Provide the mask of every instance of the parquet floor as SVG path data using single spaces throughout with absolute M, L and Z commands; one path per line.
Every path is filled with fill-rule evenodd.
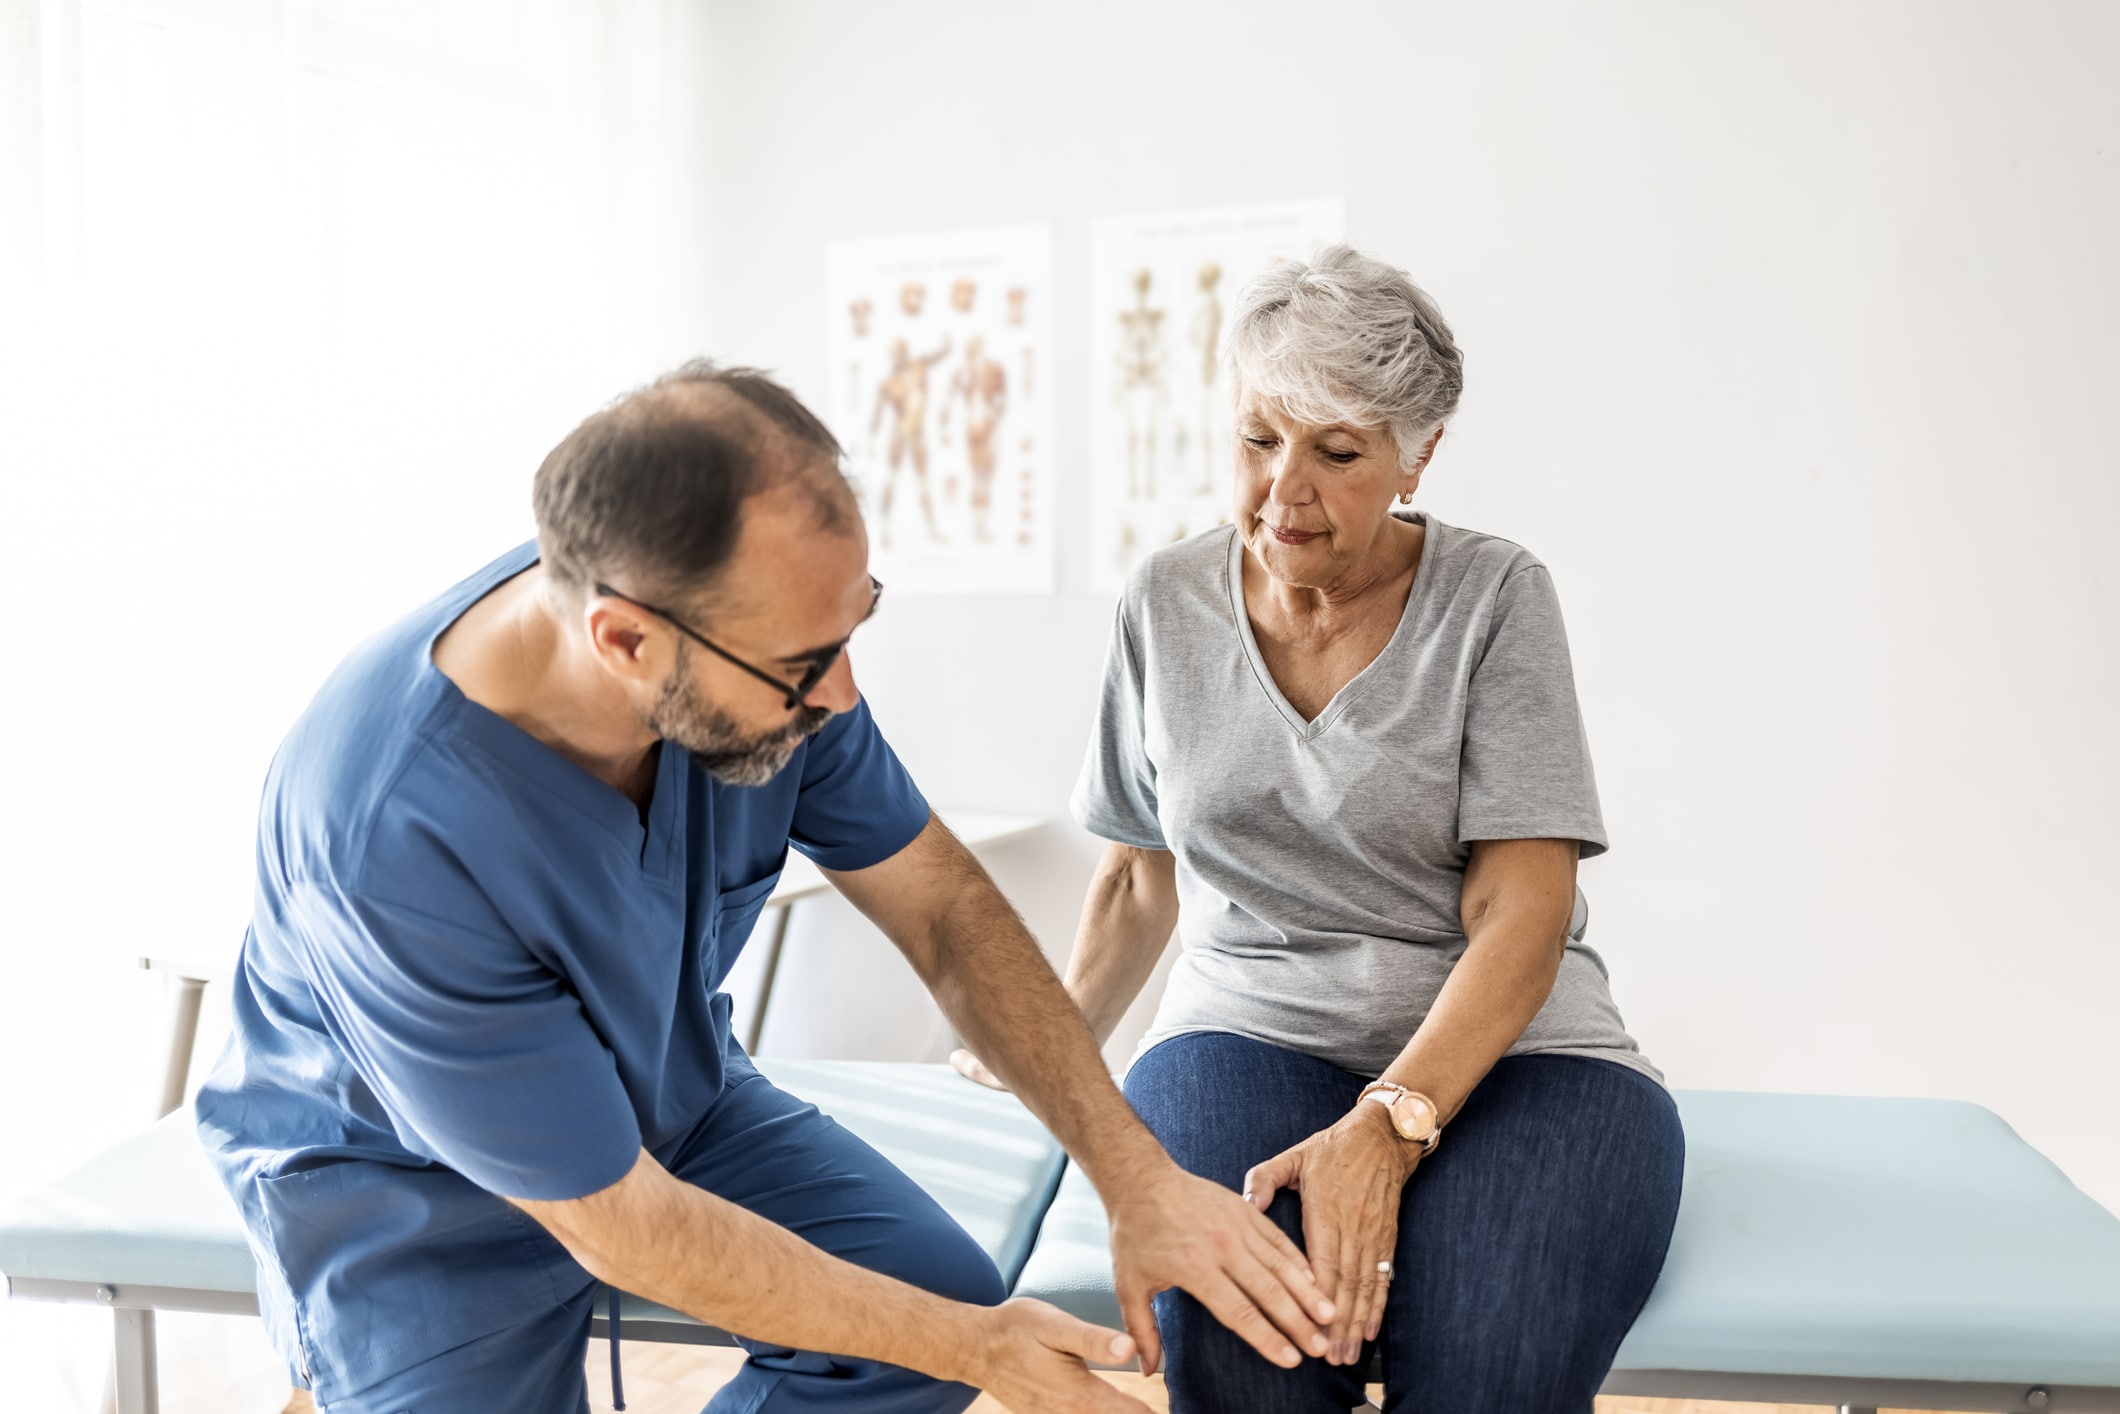
M 254 1318 L 170 1316 L 174 1329 L 164 1330 L 164 1414 L 269 1414 L 316 1414 L 305 1394 L 289 1404 L 285 1379 Z M 623 1355 L 628 1414 L 698 1414 L 711 1395 L 735 1373 L 742 1352 L 723 1347 L 693 1347 L 628 1342 Z M 1596 1414 L 1832 1414 L 1824 1407 L 1637 1399 L 1599 1399 Z M 585 1366 L 592 1414 L 611 1414 L 608 1345 L 592 1341 Z M 1160 1414 L 1168 1414 L 1160 1380 L 1116 1373 L 1106 1377 Z M 1000 1403 L 984 1397 L 972 1406 L 971 1414 L 1005 1414 Z M 1932 1411 L 1888 1411 L 1892 1414 L 1936 1414 Z
M 741 1351 L 724 1348 L 627 1345 L 623 1353 L 627 1414 L 697 1414 L 711 1393 L 732 1375 L 742 1359 Z M 1596 1414 L 1831 1414 L 1822 1407 L 1635 1399 L 1599 1399 Z M 607 1345 L 592 1341 L 588 1364 L 592 1414 L 610 1414 Z M 1168 1410 L 1160 1380 L 1118 1374 L 1106 1376 L 1161 1414 Z M 971 1407 L 970 1414 L 1004 1414 L 1004 1406 L 984 1396 Z M 1897 1411 L 1893 1414 L 1935 1414 L 1931 1411 Z

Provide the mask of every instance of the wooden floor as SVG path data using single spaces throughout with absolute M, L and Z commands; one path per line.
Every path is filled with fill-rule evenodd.
M 734 1373 L 742 1358 L 740 1350 L 626 1343 L 622 1354 L 627 1414 L 698 1414 L 708 1397 Z M 1821 1407 L 1638 1399 L 1602 1399 L 1597 1400 L 1597 1414 L 1822 1414 Z M 592 1414 L 610 1414 L 608 1345 L 600 1340 L 592 1343 L 587 1365 Z M 1160 1413 L 1168 1409 L 1160 1380 L 1117 1374 L 1106 1377 Z M 1004 1406 L 984 1396 L 971 1407 L 971 1414 L 1003 1414 Z M 1906 1414 L 1933 1414 L 1928 1410 Z
M 305 1394 L 290 1402 L 284 1375 L 255 1318 L 189 1316 L 165 1312 L 167 1327 L 163 1332 L 163 1414 L 316 1414 Z M 743 1355 L 735 1349 L 627 1342 L 623 1352 L 627 1414 L 698 1414 L 711 1396 L 736 1372 Z M 1596 1414 L 1832 1414 L 1824 1407 L 1637 1399 L 1599 1399 Z M 611 1414 L 608 1345 L 592 1341 L 585 1367 L 592 1414 Z M 1168 1410 L 1160 1380 L 1117 1374 L 1105 1376 L 1160 1414 Z M 972 1414 L 1004 1414 L 1000 1403 L 984 1396 L 972 1406 Z M 1888 1411 L 1892 1414 L 1934 1414 L 1930 1411 Z

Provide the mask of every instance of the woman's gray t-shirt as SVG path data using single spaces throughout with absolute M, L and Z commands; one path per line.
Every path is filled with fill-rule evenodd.
M 1363 1076 L 1377 1076 L 1414 1035 L 1466 945 L 1459 900 L 1472 840 L 1573 837 L 1589 859 L 1607 845 L 1558 602 L 1546 566 L 1521 546 L 1416 514 L 1427 536 L 1403 618 L 1381 653 L 1308 723 L 1283 697 L 1263 663 L 1242 602 L 1241 544 L 1233 527 L 1219 527 L 1154 553 L 1133 574 L 1118 609 L 1093 740 L 1071 805 L 1079 822 L 1107 840 L 1174 852 L 1180 901 L 1180 953 L 1142 1050 L 1186 1031 L 1232 1032 L 1317 1056 Z M 1553 993 L 1507 1054 L 1554 1053 L 1604 1057 L 1663 1081 L 1623 1027 L 1599 955 L 1581 941 L 1588 909 L 1581 893 Z

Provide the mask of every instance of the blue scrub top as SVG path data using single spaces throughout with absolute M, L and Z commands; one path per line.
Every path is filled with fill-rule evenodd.
M 560 1200 L 594 1193 L 625 1177 L 643 1147 L 666 1162 L 721 1093 L 728 1070 L 749 1065 L 730 1033 L 730 999 L 720 989 L 778 878 L 789 843 L 826 868 L 853 871 L 892 857 L 926 826 L 930 810 L 863 705 L 834 718 L 763 787 L 725 786 L 665 741 L 645 825 L 632 800 L 461 693 L 431 662 L 433 640 L 480 597 L 537 562 L 534 542 L 511 552 L 354 652 L 326 683 L 273 760 L 261 806 L 254 913 L 233 987 L 234 1037 L 196 1101 L 201 1134 L 220 1174 L 241 1207 L 260 1261 L 261 1300 L 278 1345 L 358 1388 L 362 1371 L 399 1367 L 505 1325 L 588 1280 L 544 1230 L 495 1196 Z

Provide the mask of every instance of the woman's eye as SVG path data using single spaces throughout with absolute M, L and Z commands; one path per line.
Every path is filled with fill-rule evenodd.
M 1339 465 L 1347 465 L 1358 459 L 1360 454 L 1356 452 L 1327 450 L 1324 455 L 1330 460 Z
M 1268 449 L 1274 445 L 1274 438 L 1253 435 L 1247 435 L 1243 440 L 1250 446 L 1260 449 Z

